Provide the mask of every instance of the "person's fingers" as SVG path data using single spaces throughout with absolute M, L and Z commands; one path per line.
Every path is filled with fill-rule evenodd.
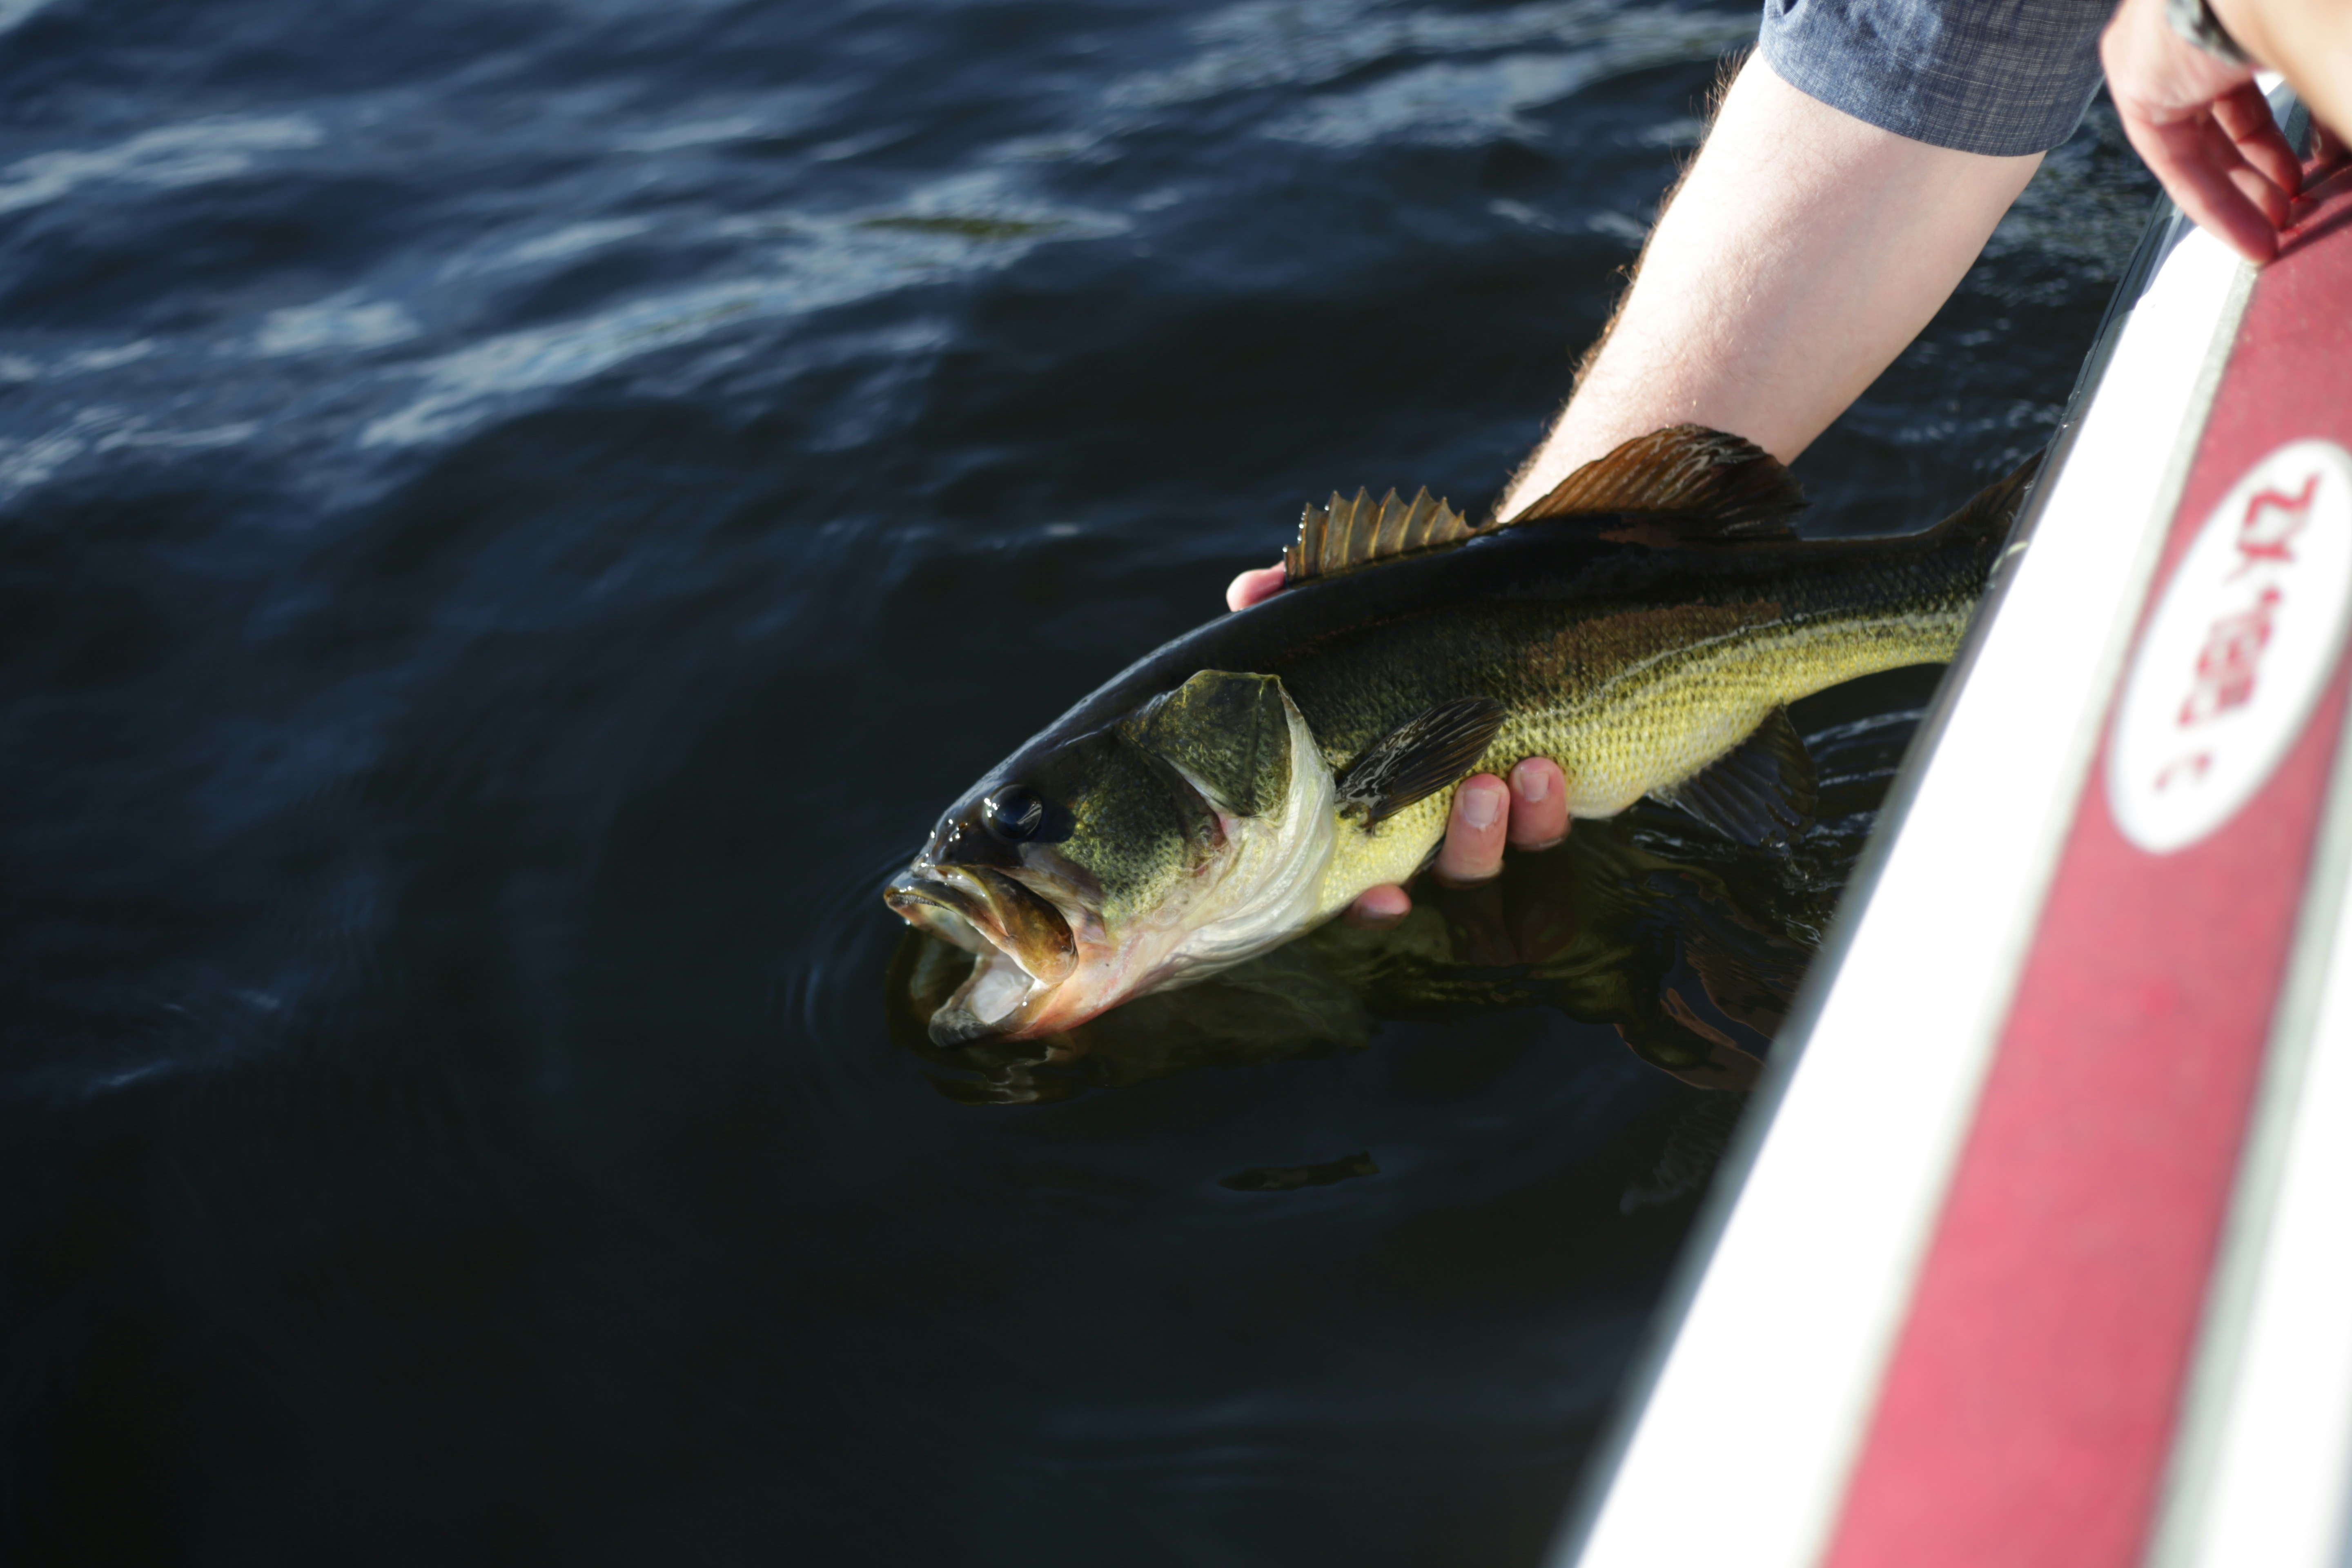
M 1504 967 L 1526 962 L 1514 939 L 1509 918 L 1510 905 L 1501 882 L 1491 882 L 1476 888 L 1443 894 L 1441 908 L 1454 952 L 1474 966 Z
M 2294 201 L 2251 165 L 2242 164 L 2227 171 L 2224 176 L 2242 196 L 2256 210 L 2275 233 L 2288 226 Z
M 2304 166 L 2301 192 L 2296 204 L 2295 221 L 2299 223 L 2315 212 L 2323 201 L 2344 187 L 2352 174 L 2352 149 L 2327 126 L 2315 119 L 2311 122 L 2311 156 Z
M 1441 884 L 1465 886 L 1489 879 L 1499 872 L 1505 844 L 1509 790 L 1501 780 L 1489 773 L 1467 777 L 1455 790 L 1444 841 L 1431 870 Z
M 1569 826 L 1564 774 L 1549 758 L 1526 759 L 1513 769 L 1509 784 L 1489 773 L 1474 774 L 1458 786 L 1450 810 L 1445 838 L 1431 868 L 1433 878 L 1448 887 L 1471 887 L 1492 879 L 1500 870 L 1506 842 L 1525 848 L 1545 848 L 1565 837 Z M 1366 890 L 1349 907 L 1343 918 L 1350 924 L 1373 928 L 1393 926 L 1412 908 L 1409 895 L 1400 887 L 1381 886 Z
M 2262 123 L 2268 112 L 2252 86 L 2252 71 L 2209 56 L 2175 34 L 2166 18 L 2162 0 L 2121 0 L 2101 37 L 2100 52 L 2109 90 L 2130 142 L 2183 211 L 2222 242 L 2258 265 L 2272 258 L 2301 175 L 2283 165 L 2283 138 Z
M 2249 81 L 2216 99 L 2211 106 L 2214 118 L 2234 144 L 2239 154 L 2288 199 L 2300 193 L 2302 166 L 2255 82 Z
M 2208 163 L 2207 126 L 2179 122 L 2161 126 L 2127 109 L 2122 115 L 2127 137 L 2176 202 L 2191 219 L 2258 266 L 2273 258 L 2276 248 L 2276 230 L 2223 173 Z
M 2335 133 L 2333 130 L 2315 117 L 2311 121 L 2312 157 L 2307 167 L 2305 184 L 2312 183 L 2309 176 L 2325 177 L 2334 173 L 2338 165 L 2347 162 L 2347 147 L 2343 139 Z
M 1272 596 L 1283 588 L 1286 579 L 1286 568 L 1278 563 L 1272 567 L 1244 571 L 1232 581 L 1226 592 L 1226 599 L 1230 610 L 1236 612 L 1246 609 Z
M 1578 928 L 1572 905 L 1538 900 L 1525 900 L 1509 911 L 1511 935 L 1516 963 L 1540 963 L 1566 952 L 1576 942 Z
M 2304 164 L 2301 192 L 2296 201 L 2294 219 L 2298 225 L 2312 216 L 2326 200 L 2352 186 L 2352 152 L 2342 138 L 2315 119 L 2311 123 L 2311 156 Z
M 2277 229 L 2284 216 L 2283 206 L 2276 217 L 2260 193 L 2275 189 L 2239 155 L 2236 145 L 2209 115 L 2198 115 L 2164 127 L 2159 139 L 2172 158 L 2168 169 L 2156 169 L 2167 189 L 2196 222 L 2259 265 L 2275 255 Z
M 2206 166 L 2219 172 L 2245 200 L 2255 208 L 2274 231 L 2285 227 L 2294 198 L 2289 191 L 2281 189 L 2271 178 L 2244 156 L 2245 152 L 2216 118 L 2206 117 L 2199 126 Z
M 2221 174 L 2231 185 L 2263 219 L 2273 235 L 2286 226 L 2286 219 L 2295 207 L 2295 201 L 2271 183 L 2252 164 L 2240 164 Z
M 1512 769 L 1509 779 L 1511 795 L 1507 837 L 1512 847 L 1528 849 L 1541 849 L 1558 843 L 1570 831 L 1564 775 L 1555 762 L 1541 757 L 1524 760 Z

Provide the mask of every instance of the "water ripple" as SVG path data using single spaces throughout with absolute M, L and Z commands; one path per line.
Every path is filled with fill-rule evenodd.
M 1123 217 L 1010 199 L 991 176 L 949 180 L 912 193 L 902 204 L 846 216 L 753 215 L 729 220 L 720 232 L 781 232 L 789 237 L 762 272 L 638 299 L 593 315 L 493 337 L 423 365 L 425 391 L 406 406 L 371 422 L 359 437 L 362 447 L 398 447 L 439 442 L 520 395 L 580 383 L 641 358 L 734 332 L 754 321 L 801 316 L 968 273 L 1003 268 L 1048 240 L 1097 237 L 1122 230 Z
M 91 183 L 112 180 L 152 188 L 185 186 L 234 177 L 251 169 L 264 153 L 316 148 L 324 139 L 321 130 L 306 116 L 215 117 L 148 131 L 110 147 L 87 151 L 55 151 L 17 160 L 0 174 L 0 216 L 54 202 Z

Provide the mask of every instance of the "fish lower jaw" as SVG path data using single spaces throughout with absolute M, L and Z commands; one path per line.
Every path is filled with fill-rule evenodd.
M 1069 977 L 1055 984 L 1035 979 L 1001 949 L 983 954 L 962 986 L 933 1015 L 929 1030 L 935 1043 L 952 1047 L 988 1039 L 1028 1039 L 1072 1029 L 1137 996 L 1187 986 L 1278 944 L 1297 933 L 1295 929 L 1272 933 L 1239 951 L 1220 950 L 1207 955 L 1189 948 L 1185 938 L 1197 934 L 1180 927 L 1131 935 L 1124 945 L 1095 947 L 1083 954 Z
M 992 946 L 979 956 L 967 980 L 932 1014 L 928 1031 L 935 1044 L 954 1048 L 992 1039 L 1029 1039 L 1063 1032 L 1086 1022 L 1119 1003 L 1153 987 L 1154 980 L 1134 984 L 1131 966 L 1104 943 L 1087 941 L 1068 975 L 1057 981 L 1043 980 L 1027 971 L 1009 950 Z
M 958 1047 L 982 1039 L 1019 1034 L 1019 1017 L 1045 988 L 1005 951 L 992 948 L 979 957 L 969 978 L 933 1014 L 928 1028 L 934 1044 Z

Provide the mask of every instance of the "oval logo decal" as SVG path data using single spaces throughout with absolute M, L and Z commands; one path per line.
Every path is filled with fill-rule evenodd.
M 2300 733 L 2336 667 L 2352 603 L 2352 455 L 2330 441 L 2300 440 L 2280 447 L 2254 466 L 2210 515 L 2182 559 L 2147 628 L 2119 701 L 2107 766 L 2109 805 L 2125 837 L 2150 853 L 2168 854 L 2198 842 L 2228 822 L 2263 786 Z

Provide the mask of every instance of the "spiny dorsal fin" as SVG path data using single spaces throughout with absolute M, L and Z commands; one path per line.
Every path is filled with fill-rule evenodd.
M 1475 532 L 1472 524 L 1423 488 L 1409 504 L 1401 500 L 1392 489 L 1378 504 L 1361 489 L 1351 501 L 1334 493 L 1326 508 L 1305 507 L 1297 541 L 1285 553 L 1286 583 L 1291 585 L 1379 562 L 1456 543 Z
M 1334 781 L 1341 806 L 1363 808 L 1367 832 L 1391 815 L 1441 790 L 1450 789 L 1468 774 L 1497 733 L 1507 715 L 1502 704 L 1487 697 L 1468 697 L 1436 705 L 1395 730 L 1360 755 Z
M 1627 441 L 1604 457 L 1579 468 L 1550 492 L 1509 520 L 1510 524 L 1588 515 L 1656 514 L 1675 542 L 1788 536 L 1787 519 L 1806 504 L 1802 489 L 1776 458 L 1743 438 L 1685 423 Z

